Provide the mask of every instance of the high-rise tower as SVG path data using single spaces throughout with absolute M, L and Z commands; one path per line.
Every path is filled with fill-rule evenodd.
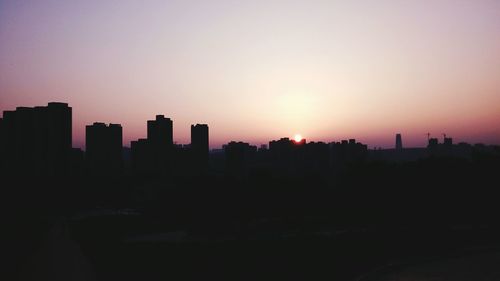
M 396 133 L 396 138 L 395 149 L 398 150 L 402 150 L 403 148 L 402 141 L 402 137 L 400 133 L 398 133 L 397 135 Z
M 89 170 L 92 174 L 102 175 L 111 174 L 115 174 L 120 171 L 121 171 L 123 163 L 122 156 L 122 127 L 118 124 L 109 124 L 109 126 L 103 123 L 93 123 L 95 124 L 86 126 L 86 159 Z
M 208 125 L 204 124 L 198 124 L 194 125 L 191 125 L 191 147 L 193 158 L 195 165 L 201 168 L 204 168 L 208 166 L 209 152 L 209 130 Z

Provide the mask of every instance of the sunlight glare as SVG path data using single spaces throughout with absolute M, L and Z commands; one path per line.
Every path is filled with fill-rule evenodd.
M 294 140 L 297 142 L 301 142 L 303 138 L 302 137 L 300 134 L 296 134 L 294 137 Z

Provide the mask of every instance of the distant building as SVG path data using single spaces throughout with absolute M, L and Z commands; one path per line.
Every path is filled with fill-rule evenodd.
M 2 142 L 4 154 L 4 164 L 7 170 L 11 172 L 30 175 L 49 176 L 55 176 L 68 175 L 71 165 L 69 165 L 71 159 L 72 139 L 72 108 L 65 103 L 50 102 L 47 106 L 38 106 L 34 108 L 26 107 L 19 107 L 14 111 L 4 111 L 3 116 L 3 132 L 4 136 Z
M 149 142 L 153 145 L 157 147 L 168 146 L 173 146 L 173 121 L 169 118 L 165 118 L 164 115 L 156 115 L 156 120 L 147 120 L 147 138 Z
M 3 118 L 0 118 L 0 174 L 5 171 L 5 138 L 3 122 Z
M 397 150 L 401 150 L 403 149 L 402 138 L 401 134 L 397 133 L 399 134 L 396 134 L 396 138 L 395 149 Z
M 289 138 L 282 138 L 278 140 L 274 140 L 269 142 L 269 149 L 270 155 L 274 165 L 282 167 L 288 166 L 291 162 L 292 159 L 293 143 Z
M 131 166 L 133 170 L 140 173 L 144 173 L 153 171 L 153 162 L 151 149 L 147 139 L 139 139 L 136 141 L 131 141 Z
M 437 147 L 439 143 L 437 138 L 430 138 L 428 141 L 428 148 L 432 148 Z
M 428 141 L 427 149 L 430 155 L 436 155 L 438 153 L 439 147 L 439 143 L 437 138 L 429 138 Z
M 204 124 L 198 124 L 194 125 L 191 125 L 191 143 L 190 147 L 192 154 L 192 160 L 194 165 L 198 168 L 205 169 L 208 167 L 209 155 L 209 129 L 208 125 Z
M 47 120 L 45 124 L 47 125 L 46 132 L 46 137 L 42 132 L 42 137 L 47 140 L 46 146 L 41 146 L 41 151 L 47 151 L 47 156 L 48 174 L 55 174 L 59 171 L 65 170 L 68 162 L 69 162 L 72 148 L 72 109 L 65 103 L 50 102 L 41 112 L 45 112 Z
M 122 127 L 118 124 L 109 124 L 109 126 L 103 123 L 93 123 L 95 124 L 86 126 L 86 162 L 90 173 L 96 175 L 106 175 L 119 173 L 123 167 L 122 148 L 123 150 L 122 137 Z
M 152 173 L 161 174 L 170 172 L 173 164 L 174 153 L 173 132 L 173 121 L 169 118 L 164 117 L 164 115 L 156 115 L 155 120 L 147 120 L 147 138 L 131 142 L 131 166 L 136 172 L 145 173 Z
M 366 160 L 368 154 L 368 150 L 367 145 L 358 142 L 354 139 L 349 139 L 349 141 L 343 140 L 340 142 L 334 142 L 330 143 L 330 160 L 331 166 L 335 169 L 343 168 L 347 163 L 351 163 L 360 162 Z
M 152 160 L 153 170 L 160 173 L 166 173 L 170 171 L 173 164 L 173 152 L 174 148 L 173 137 L 173 121 L 169 118 L 164 117 L 164 115 L 156 115 L 155 120 L 147 120 L 147 140 L 150 154 L 149 158 Z
M 230 175 L 240 177 L 246 175 L 254 163 L 256 157 L 257 147 L 243 142 L 235 142 L 233 141 L 223 146 L 225 154 L 226 164 L 226 170 Z
M 326 172 L 329 167 L 329 145 L 323 142 L 310 142 L 305 145 L 303 156 L 303 160 L 302 169 L 311 172 L 311 171 L 318 172 Z
M 307 144 L 305 139 L 301 139 L 300 141 L 296 141 L 285 137 L 278 140 L 274 140 L 269 142 L 269 157 L 272 168 L 278 173 L 294 173 L 303 168 L 307 154 L 306 156 L 307 151 L 306 150 Z
M 453 144 L 453 139 L 448 137 L 445 137 L 444 140 L 443 145 L 446 147 L 451 147 Z

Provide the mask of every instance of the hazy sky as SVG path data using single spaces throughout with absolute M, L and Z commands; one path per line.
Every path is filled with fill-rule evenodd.
M 405 145 L 420 146 L 425 144 L 427 131 L 439 138 L 445 132 L 458 141 L 500 143 L 500 0 L 338 1 L 241 1 L 168 1 L 122 0 L 0 1 L 0 110 L 45 104 L 50 101 L 68 102 L 73 108 L 74 146 L 84 146 L 84 126 L 95 121 L 118 123 L 124 126 L 124 143 L 146 136 L 146 121 L 162 113 L 174 120 L 174 140 L 180 143 L 189 143 L 191 123 L 209 123 L 211 146 L 216 147 L 231 140 L 242 140 L 257 144 L 299 133 L 309 140 L 331 141 L 354 137 L 371 146 L 393 146 L 395 133 L 402 132 Z

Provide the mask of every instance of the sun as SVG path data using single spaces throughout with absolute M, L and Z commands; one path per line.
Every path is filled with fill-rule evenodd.
M 303 139 L 301 135 L 299 134 L 295 134 L 294 138 L 295 142 L 301 142 Z

